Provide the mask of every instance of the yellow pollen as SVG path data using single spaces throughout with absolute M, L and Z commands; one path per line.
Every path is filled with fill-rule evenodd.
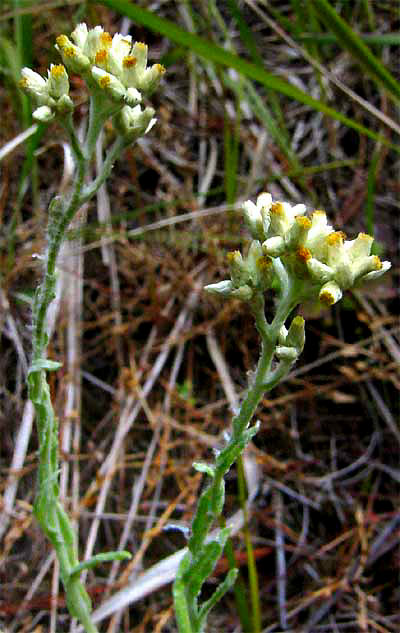
M 299 247 L 296 252 L 297 257 L 301 260 L 305 262 L 307 262 L 310 258 L 311 260 L 312 255 L 310 250 L 304 247 Z
M 60 34 L 62 35 L 57 36 L 56 41 L 56 42 L 60 48 L 64 48 L 68 43 L 68 39 L 66 35 Z
M 327 244 L 331 246 L 338 246 L 342 244 L 346 236 L 342 231 L 337 231 L 330 234 L 326 237 Z
M 72 46 L 67 46 L 69 47 L 65 47 L 63 51 L 66 57 L 70 57 L 71 58 L 75 57 L 76 53 L 75 48 Z
M 307 217 L 303 216 L 296 216 L 295 221 L 299 224 L 301 228 L 308 229 L 310 229 L 312 225 L 311 221 Z
M 123 66 L 126 68 L 131 68 L 135 66 L 137 61 L 136 57 L 130 55 L 123 58 Z
M 21 89 L 25 89 L 28 85 L 28 82 L 26 78 L 21 78 L 18 83 L 18 84 Z
M 328 306 L 334 305 L 335 301 L 335 300 L 334 296 L 330 292 L 326 290 L 320 294 L 319 298 L 322 303 Z
M 373 256 L 375 270 L 380 270 L 382 267 L 382 263 L 379 257 L 377 256 Z
M 360 232 L 358 235 L 359 238 L 365 240 L 369 241 L 373 238 L 368 234 Z
M 284 207 L 282 203 L 283 202 L 274 202 L 271 206 L 271 213 L 273 213 L 277 215 L 284 216 Z
M 102 49 L 98 51 L 95 56 L 95 63 L 100 64 L 105 62 L 108 56 L 108 54 L 107 50 L 103 49 Z
M 227 255 L 228 262 L 231 264 L 234 263 L 235 259 L 239 256 L 238 255 L 240 256 L 240 252 L 236 250 L 236 251 L 229 252 Z
M 103 45 L 107 47 L 110 47 L 112 43 L 112 37 L 109 32 L 105 32 L 100 35 L 100 40 Z
M 162 65 L 158 63 L 154 65 L 155 66 L 157 70 L 160 75 L 164 74 L 166 71 L 165 67 Z
M 65 70 L 64 66 L 60 64 L 61 65 L 54 65 L 51 69 L 51 74 L 53 78 L 57 79 L 65 75 Z
M 272 263 L 272 259 L 267 256 L 263 256 L 257 259 L 256 265 L 261 272 L 265 271 L 270 268 L 270 267 Z
M 107 75 L 106 75 L 102 77 L 99 82 L 100 87 L 104 89 L 105 88 L 110 85 L 110 77 Z

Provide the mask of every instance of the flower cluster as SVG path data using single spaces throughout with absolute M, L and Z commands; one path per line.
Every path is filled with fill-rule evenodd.
M 286 202 L 273 202 L 270 193 L 262 193 L 257 199 L 256 204 L 249 200 L 243 204 L 245 221 L 254 239 L 247 260 L 243 260 L 237 251 L 228 255 L 231 271 L 231 280 L 207 286 L 209 292 L 236 297 L 246 301 L 251 300 L 255 289 L 271 285 L 271 268 L 264 265 L 267 261 L 279 258 L 291 279 L 304 289 L 304 295 L 311 296 L 317 295 L 322 304 L 332 305 L 342 298 L 343 290 L 353 287 L 356 283 L 376 279 L 385 273 L 391 266 L 389 261 L 382 262 L 376 255 L 371 255 L 372 237 L 362 232 L 353 240 L 347 240 L 343 232 L 335 230 L 329 225 L 324 211 L 316 210 L 310 218 L 304 215 L 306 210 L 305 205 L 301 204 L 293 206 Z M 267 271 L 265 277 L 260 271 Z
M 100 26 L 88 29 L 85 23 L 80 23 L 71 34 L 71 39 L 62 34 L 56 38 L 56 48 L 60 54 L 65 65 L 51 65 L 47 80 L 28 68 L 23 68 L 20 87 L 37 101 L 39 107 L 32 113 L 36 120 L 47 122 L 57 114 L 62 114 L 73 109 L 73 103 L 69 96 L 69 81 L 66 69 L 83 77 L 91 91 L 102 95 L 118 107 L 114 112 L 118 129 L 129 140 L 133 140 L 149 131 L 155 122 L 153 109 L 149 107 L 142 109 L 140 105 L 143 96 L 149 96 L 157 87 L 166 69 L 158 63 L 147 68 L 147 45 L 140 42 L 132 43 L 132 36 L 116 33 L 113 37 Z
M 91 77 L 100 89 L 105 91 L 110 98 L 118 102 L 123 102 L 132 107 L 136 106 L 142 99 L 142 94 L 149 95 L 156 89 L 165 70 L 161 64 L 155 64 L 147 69 L 147 55 L 148 49 L 146 44 L 139 42 L 132 44 L 132 36 L 116 33 L 113 37 L 100 26 L 88 30 L 86 23 L 80 23 L 71 34 L 72 41 L 65 35 L 58 36 L 56 40 L 56 48 L 60 53 L 66 66 L 75 72 L 86 74 Z
M 259 291 L 264 292 L 270 285 L 273 275 L 271 258 L 263 254 L 260 241 L 254 240 L 250 247 L 247 257 L 244 259 L 239 251 L 234 251 L 228 254 L 228 259 L 231 276 L 231 280 L 226 280 L 206 287 L 207 291 L 237 298 L 244 301 L 250 301 L 255 291 Z
M 48 77 L 45 79 L 39 74 L 26 67 L 22 69 L 22 77 L 19 83 L 20 87 L 37 101 L 39 107 L 33 112 L 33 116 L 36 120 L 44 122 L 50 121 L 55 116 L 56 112 L 60 113 L 64 113 L 72 110 L 74 106 L 69 94 L 69 79 L 64 65 L 52 65 L 48 71 Z

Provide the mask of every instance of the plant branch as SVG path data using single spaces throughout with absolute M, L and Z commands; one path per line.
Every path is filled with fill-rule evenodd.
M 266 321 L 264 307 L 264 299 L 262 293 L 257 293 L 250 304 L 261 339 L 261 352 L 254 378 L 241 405 L 239 412 L 233 419 L 233 432 L 225 447 L 217 454 L 214 465 L 195 465 L 197 469 L 208 474 L 211 478 L 211 482 L 201 495 L 192 525 L 192 534 L 188 544 L 188 552 L 180 565 L 174 587 L 174 596 L 176 616 L 180 633 L 203 633 L 206 617 L 211 607 L 233 584 L 235 577 L 231 572 L 209 600 L 201 606 L 197 604 L 202 585 L 208 577 L 222 552 L 228 533 L 225 529 L 221 530 L 218 541 L 209 541 L 209 533 L 214 522 L 222 514 L 225 492 L 224 477 L 258 429 L 258 425 L 249 428 L 251 420 L 264 393 L 276 385 L 288 372 L 293 361 L 281 360 L 276 369 L 271 369 L 273 359 L 278 341 L 279 331 L 298 301 L 298 292 L 280 269 L 281 287 L 281 295 L 278 301 L 276 315 L 271 324 Z M 259 631 L 261 626 L 258 615 L 253 622 Z

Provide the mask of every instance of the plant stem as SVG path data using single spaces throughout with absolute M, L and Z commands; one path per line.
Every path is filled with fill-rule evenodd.
M 100 105 L 93 96 L 91 100 L 89 126 L 86 141 L 82 149 L 70 115 L 62 122 L 69 135 L 76 164 L 76 172 L 71 193 L 63 198 L 57 197 L 52 200 L 49 209 L 48 232 L 48 245 L 45 261 L 45 268 L 43 280 L 36 293 L 33 311 L 33 357 L 28 379 L 29 395 L 34 405 L 39 438 L 39 464 L 38 491 L 34 508 L 35 515 L 44 532 L 54 547 L 60 566 L 60 574 L 65 589 L 67 606 L 71 615 L 79 620 L 87 633 L 99 633 L 91 619 L 91 601 L 79 578 L 79 573 L 72 573 L 79 565 L 77 540 L 72 525 L 59 500 L 58 425 L 51 402 L 50 391 L 46 376 L 46 369 L 54 368 L 46 358 L 46 350 L 48 342 L 47 327 L 47 317 L 48 309 L 55 296 L 57 259 L 69 225 L 81 206 L 91 198 L 110 174 L 113 163 L 124 144 L 119 137 L 108 155 L 104 165 L 104 170 L 87 191 L 84 186 L 90 162 L 98 136 L 110 109 Z
M 179 633 L 203 633 L 208 610 L 231 585 L 228 577 L 209 600 L 199 610 L 197 601 L 201 586 L 211 572 L 218 559 L 218 541 L 209 541 L 208 535 L 213 523 L 222 513 L 224 501 L 224 477 L 257 430 L 257 426 L 249 427 L 250 422 L 264 393 L 274 387 L 289 371 L 292 361 L 281 360 L 275 369 L 271 369 L 280 330 L 299 300 L 299 289 L 293 285 L 286 274 L 286 270 L 278 265 L 276 271 L 280 280 L 282 292 L 277 307 L 276 314 L 271 324 L 266 321 L 263 294 L 259 293 L 255 296 L 250 305 L 261 340 L 261 352 L 254 378 L 241 405 L 239 412 L 232 421 L 233 433 L 223 450 L 217 454 L 214 465 L 206 470 L 211 477 L 211 482 L 201 495 L 192 525 L 192 535 L 188 544 L 189 552 L 181 563 L 174 586 L 174 598 Z M 253 621 L 255 633 L 261 630 L 261 618 L 255 598 L 258 593 L 255 567 L 252 579 L 252 596 L 255 601 L 253 605 Z M 220 540 L 225 544 L 227 535 L 221 529 Z

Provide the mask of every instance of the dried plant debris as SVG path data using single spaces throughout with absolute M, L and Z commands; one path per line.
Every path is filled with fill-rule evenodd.
M 398 240 L 398 131 L 393 94 L 327 26 L 318 7 L 325 3 L 186 2 L 157 3 L 155 14 L 204 39 L 212 45 L 262 69 L 321 103 L 320 110 L 213 58 L 169 37 L 124 16 L 105 4 L 41 3 L 18 12 L 10 1 L 0 8 L 0 95 L 2 104 L 0 210 L 1 285 L 0 424 L 2 437 L 0 459 L 0 629 L 8 633 L 66 633 L 71 627 L 51 551 L 32 517 L 36 476 L 36 443 L 25 384 L 29 361 L 32 294 L 41 273 L 46 221 L 44 213 L 50 199 L 69 182 L 70 172 L 67 143 L 54 145 L 54 122 L 34 129 L 16 84 L 21 67 L 33 65 L 43 78 L 57 54 L 50 44 L 60 32 L 70 33 L 78 23 L 103 24 L 107 33 L 123 32 L 152 46 L 152 62 L 167 67 L 165 90 L 150 97 L 158 118 L 157 127 L 116 165 L 107 186 L 72 228 L 59 267 L 59 301 L 52 316 L 51 358 L 63 363 L 63 369 L 50 377 L 50 388 L 61 430 L 61 481 L 64 504 L 79 526 L 80 558 L 121 547 L 133 553 L 132 561 L 102 565 L 86 572 L 88 589 L 101 632 L 175 633 L 170 586 L 188 536 L 187 531 L 206 476 L 192 469 L 192 462 L 209 462 L 210 451 L 219 449 L 235 405 L 247 386 L 246 373 L 254 371 L 259 340 L 240 300 L 225 302 L 203 292 L 202 287 L 230 276 L 224 253 L 238 249 L 246 234 L 238 209 L 243 201 L 269 190 L 274 199 L 325 209 L 333 224 L 351 235 L 370 233 L 375 239 L 373 255 L 394 263 L 383 284 L 349 293 L 328 312 L 306 307 L 307 342 L 302 359 L 286 380 L 265 398 L 256 413 L 262 427 L 248 449 L 249 531 L 258 573 L 263 631 L 341 632 L 376 631 L 395 633 L 400 629 L 398 577 L 399 553 L 399 417 Z M 392 77 L 398 73 L 396 47 L 397 11 L 395 4 L 358 1 L 334 6 Z M 245 588 L 249 588 L 246 543 L 240 520 L 236 472 L 227 481 L 226 518 L 236 526 L 232 544 Z M 209 632 L 237 632 L 241 627 L 234 595 L 230 592 L 209 618 Z M 77 104 L 74 121 L 84 129 L 87 113 L 86 88 L 72 71 L 68 93 Z M 224 555 L 204 593 L 225 576 L 230 564 Z M 112 127 L 105 129 L 104 148 L 114 143 Z M 329 116 L 328 107 L 355 124 Z M 380 137 L 367 136 L 358 124 Z M 272 309 L 274 291 L 266 299 Z

